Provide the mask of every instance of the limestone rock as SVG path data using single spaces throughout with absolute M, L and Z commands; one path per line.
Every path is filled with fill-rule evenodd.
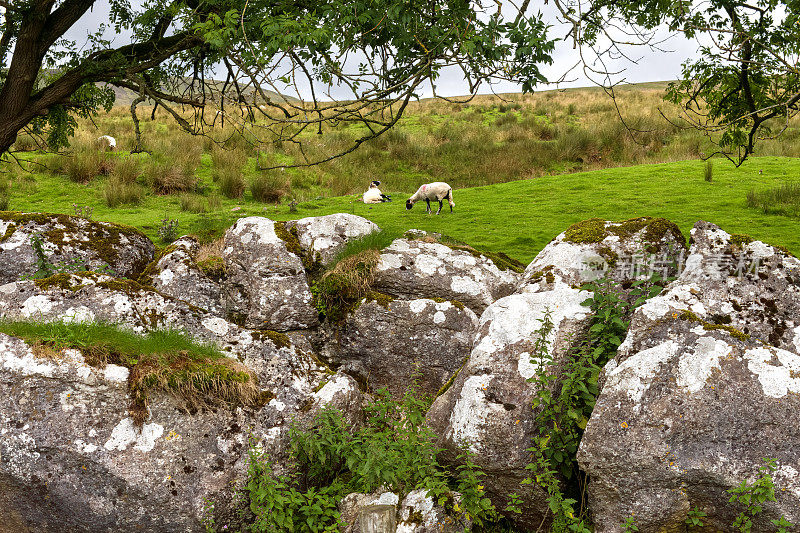
M 58 214 L 0 212 L 0 284 L 18 280 L 23 276 L 35 274 L 37 259 L 32 243 L 32 236 L 38 233 L 42 242 L 42 249 L 48 262 L 54 265 L 62 263 L 79 268 L 97 269 L 106 265 L 112 269 L 117 276 L 136 278 L 153 258 L 155 247 L 148 237 L 137 229 L 106 222 L 95 222 L 84 218 Z
M 311 252 L 323 264 L 328 264 L 344 246 L 351 239 L 362 237 L 374 232 L 380 231 L 379 227 L 371 221 L 355 215 L 344 213 L 338 213 L 319 217 L 309 217 L 286 223 L 286 229 L 296 232 L 302 250 Z
M 333 375 L 311 355 L 293 345 L 286 334 L 246 330 L 181 301 L 137 284 L 91 273 L 60 276 L 38 282 L 26 281 L 0 285 L 0 316 L 7 318 L 98 320 L 120 323 L 141 332 L 157 327 L 179 327 L 197 339 L 212 342 L 254 371 L 265 405 L 257 407 L 220 408 L 189 413 L 182 401 L 167 395 L 152 392 L 149 403 L 150 418 L 137 430 L 128 411 L 127 368 L 111 365 L 101 368 L 89 366 L 77 350 L 68 350 L 54 358 L 42 358 L 21 341 L 0 334 L 0 393 L 9 398 L 0 408 L 0 486 L 6 490 L 0 498 L 0 517 L 9 516 L 27 528 L 39 531 L 140 531 L 199 530 L 206 499 L 216 503 L 217 524 L 236 514 L 231 490 L 245 480 L 251 436 L 275 462 L 276 473 L 285 473 L 288 429 L 293 420 L 311 416 L 316 408 L 330 403 L 345 411 L 346 420 L 361 420 L 360 393 L 352 377 Z
M 502 270 L 490 259 L 482 255 L 465 250 L 453 249 L 443 244 L 412 238 L 400 238 L 382 251 L 380 261 L 376 269 L 375 290 L 404 299 L 411 299 L 436 297 L 459 301 L 479 314 L 495 300 L 513 293 L 520 278 L 519 274 L 510 269 Z
M 396 397 L 401 397 L 416 376 L 420 394 L 434 395 L 448 379 L 464 362 L 471 349 L 478 319 L 471 310 L 457 303 L 427 299 L 395 300 L 377 295 L 382 301 L 366 300 L 340 324 L 336 324 L 323 353 L 332 365 L 366 383 L 372 391 L 385 387 Z
M 685 259 L 686 246 L 685 240 L 678 227 L 670 221 L 659 218 L 643 217 L 622 222 L 612 222 L 599 219 L 591 219 L 575 224 L 559 235 L 543 249 L 525 271 L 523 284 L 558 275 L 568 284 L 578 286 L 604 276 L 625 285 L 637 279 L 649 278 L 651 272 L 657 272 L 664 278 L 675 276 Z
M 530 474 L 524 467 L 531 461 L 527 450 L 537 432 L 532 404 L 537 392 L 536 384 L 527 380 L 540 372 L 554 372 L 564 361 L 574 341 L 582 336 L 588 327 L 589 308 L 580 305 L 591 293 L 572 288 L 557 277 L 551 284 L 543 280 L 527 287 L 525 292 L 502 298 L 488 307 L 481 317 L 473 349 L 467 362 L 454 379 L 451 387 L 434 401 L 427 415 L 427 422 L 440 438 L 438 444 L 445 449 L 442 458 L 448 464 L 456 463 L 461 446 L 466 446 L 474 455 L 472 459 L 486 473 L 485 489 L 497 508 L 505 508 L 511 493 L 517 493 L 523 499 L 523 512 L 518 522 L 535 530 L 547 514 L 546 494 L 539 489 L 519 483 Z M 549 310 L 554 327 L 546 339 L 549 353 L 553 355 L 554 367 L 543 368 L 531 360 L 542 319 Z
M 263 217 L 246 217 L 238 220 L 225 234 L 223 254 L 227 275 L 224 285 L 226 312 L 231 319 L 248 327 L 284 331 L 314 327 L 318 324 L 318 313 L 312 304 L 312 297 L 301 258 L 287 248 L 287 243 L 277 235 L 275 222 Z
M 148 267 L 140 281 L 153 287 L 163 293 L 183 300 L 195 306 L 205 309 L 217 316 L 224 316 L 224 311 L 220 285 L 208 277 L 198 266 L 195 260 L 199 245 L 193 237 L 182 237 L 171 245 L 164 254 Z
M 730 503 L 727 490 L 746 480 L 755 481 L 765 458 L 777 459 L 777 469 L 773 474 L 778 502 L 767 505 L 754 521 L 753 531 L 772 531 L 769 521 L 783 514 L 790 521 L 800 523 L 800 429 L 795 422 L 800 414 L 800 360 L 798 312 L 800 308 L 800 261 L 776 249 L 743 236 L 732 236 L 712 224 L 699 222 L 692 231 L 693 244 L 683 272 L 663 295 L 652 299 L 636 310 L 627 336 L 616 358 L 607 364 L 602 374 L 603 387 L 579 448 L 578 461 L 590 478 L 589 493 L 597 532 L 621 531 L 620 524 L 634 512 L 640 532 L 679 530 L 689 510 L 695 507 L 707 513 L 704 523 L 713 530 L 728 531 L 741 506 Z
M 366 531 L 370 533 L 459 533 L 471 530 L 472 523 L 463 516 L 452 517 L 441 507 L 436 505 L 432 498 L 428 497 L 425 490 L 415 489 L 408 493 L 402 502 L 397 494 L 390 492 L 377 492 L 373 494 L 363 494 L 353 493 L 346 496 L 338 505 L 341 516 L 346 525 L 343 529 L 344 533 L 360 533 Z M 452 492 L 454 502 L 459 502 L 462 495 Z

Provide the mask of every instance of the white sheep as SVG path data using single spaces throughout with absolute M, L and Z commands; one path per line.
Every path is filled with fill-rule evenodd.
M 447 183 L 441 182 L 435 182 L 423 185 L 406 201 L 406 209 L 410 210 L 417 201 L 424 200 L 427 205 L 427 213 L 431 214 L 430 200 L 435 200 L 439 202 L 439 209 L 436 214 L 440 214 L 444 198 L 449 201 L 451 214 L 455 205 L 452 196 L 452 189 Z
M 372 204 L 377 203 L 392 201 L 390 197 L 382 193 L 378 187 L 381 183 L 380 181 L 372 181 L 369 188 L 363 195 L 363 202 Z
M 96 142 L 97 148 L 106 151 L 117 151 L 117 142 L 115 138 L 108 135 L 104 135 L 97 138 Z

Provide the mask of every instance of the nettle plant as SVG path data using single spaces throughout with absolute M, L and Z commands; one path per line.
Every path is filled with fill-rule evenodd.
M 465 525 L 470 522 L 479 527 L 486 526 L 498 519 L 494 508 L 484 492 L 481 479 L 484 475 L 472 461 L 468 451 L 459 457 L 460 466 L 451 471 L 438 463 L 437 456 L 441 450 L 435 445 L 435 435 L 425 424 L 425 413 L 430 404 L 418 395 L 414 386 L 400 400 L 394 400 L 386 390 L 379 391 L 372 402 L 365 407 L 366 423 L 356 430 L 350 429 L 339 410 L 329 407 L 321 410 L 309 425 L 295 422 L 290 431 L 290 451 L 293 467 L 290 474 L 276 475 L 265 452 L 257 445 L 251 446 L 247 483 L 242 492 L 252 514 L 250 530 L 262 532 L 298 531 L 311 533 L 340 531 L 343 524 L 336 504 L 349 493 L 369 493 L 379 490 L 396 492 L 402 498 L 412 490 L 423 489 L 435 502 L 446 510 L 452 521 Z M 453 491 L 460 493 L 460 499 L 454 499 Z
M 549 507 L 554 516 L 552 531 L 589 532 L 590 524 L 583 499 L 585 479 L 577 464 L 576 455 L 584 431 L 595 405 L 599 391 L 598 380 L 601 369 L 615 355 L 627 332 L 631 312 L 648 299 L 660 293 L 667 280 L 656 273 L 650 277 L 634 282 L 626 298 L 616 283 L 607 279 L 601 279 L 583 286 L 593 295 L 581 303 L 591 309 L 592 317 L 586 338 L 574 343 L 574 347 L 566 358 L 563 369 L 558 372 L 541 371 L 529 380 L 536 384 L 537 395 L 532 406 L 537 411 L 536 425 L 539 429 L 531 448 L 532 460 L 526 468 L 531 471 L 531 477 L 522 482 L 528 484 L 535 483 L 547 492 Z M 554 326 L 551 313 L 547 311 L 541 320 L 530 361 L 540 369 L 553 369 L 556 363 L 548 348 L 547 339 Z

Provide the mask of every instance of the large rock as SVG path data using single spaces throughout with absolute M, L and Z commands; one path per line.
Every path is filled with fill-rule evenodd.
M 262 217 L 246 217 L 238 220 L 225 234 L 223 255 L 227 276 L 224 284 L 226 311 L 231 320 L 251 328 L 262 328 L 283 331 L 308 328 L 318 325 L 319 315 L 312 303 L 312 298 L 303 263 L 298 255 L 289 250 L 287 243 L 276 232 L 276 228 L 288 240 L 292 239 L 283 225 Z
M 375 290 L 404 299 L 430 298 L 435 297 L 459 301 L 479 314 L 495 300 L 513 293 L 520 278 L 518 273 L 503 265 L 504 270 L 498 267 L 492 259 L 473 251 L 452 248 L 437 242 L 428 242 L 423 238 L 400 238 L 382 251 L 380 261 L 376 269 Z
M 154 531 L 199 530 L 206 503 L 213 500 L 218 524 L 236 515 L 232 491 L 245 480 L 250 438 L 274 460 L 277 473 L 285 473 L 289 427 L 294 419 L 311 415 L 328 402 L 344 410 L 347 420 L 360 420 L 360 397 L 355 380 L 343 375 L 333 375 L 310 354 L 294 346 L 288 336 L 273 332 L 246 330 L 184 302 L 139 285 L 92 273 L 79 275 L 64 274 L 48 280 L 16 282 L 0 286 L 0 317 L 33 319 L 96 320 L 121 323 L 137 331 L 168 327 L 180 328 L 199 340 L 212 342 L 248 367 L 258 380 L 260 403 L 255 405 L 195 411 L 178 398 L 159 393 L 149 393 L 149 418 L 139 430 L 128 412 L 127 368 L 114 365 L 98 368 L 88 365 L 79 351 L 71 350 L 44 359 L 20 340 L 0 335 L 0 391 L 7 400 L 0 408 L 0 488 L 0 518 L 23 531 L 108 531 Z
M 0 212 L 0 285 L 34 274 L 37 270 L 37 256 L 34 250 L 32 236 L 39 235 L 43 252 L 48 262 L 54 265 L 61 263 L 77 268 L 84 267 L 92 270 L 106 266 L 111 268 L 117 276 L 136 278 L 153 258 L 156 246 L 138 229 L 105 222 L 95 222 L 84 218 L 58 214 Z
M 531 474 L 524 468 L 530 461 L 529 448 L 537 431 L 532 404 L 538 390 L 536 384 L 528 381 L 539 372 L 553 372 L 562 365 L 574 341 L 583 334 L 588 326 L 589 308 L 580 305 L 591 293 L 572 288 L 557 278 L 550 283 L 543 279 L 528 286 L 525 292 L 505 297 L 488 307 L 481 317 L 474 347 L 466 364 L 454 379 L 452 386 L 435 400 L 427 415 L 427 422 L 440 438 L 438 444 L 444 448 L 442 460 L 452 465 L 464 445 L 475 455 L 471 458 L 486 474 L 485 489 L 497 508 L 503 509 L 509 501 L 509 494 L 516 493 L 523 499 L 523 514 L 518 518 L 521 524 L 536 529 L 548 513 L 546 494 L 533 486 L 519 483 Z M 539 336 L 538 331 L 546 312 L 550 313 L 554 327 L 546 339 L 547 348 L 554 361 L 553 367 L 543 368 L 530 359 Z
M 679 531 L 691 508 L 706 511 L 705 525 L 714 530 L 730 531 L 733 520 L 743 508 L 730 502 L 726 491 L 746 480 L 755 481 L 765 458 L 777 459 L 777 469 L 773 474 L 778 502 L 765 505 L 765 510 L 754 519 L 753 531 L 773 531 L 769 521 L 783 514 L 789 521 L 800 523 L 800 427 L 795 423 L 800 413 L 800 261 L 772 247 L 743 236 L 732 236 L 713 225 L 700 221 L 692 231 L 693 244 L 683 272 L 664 294 L 650 300 L 636 311 L 627 336 L 616 357 L 604 368 L 602 390 L 582 440 L 577 460 L 590 478 L 589 495 L 597 532 L 620 532 L 623 521 L 633 514 L 640 532 Z
M 556 274 L 570 285 L 578 285 L 604 277 L 623 284 L 627 288 L 632 280 L 650 278 L 653 273 L 658 273 L 664 278 L 675 276 L 685 260 L 686 247 L 685 240 L 676 224 L 661 218 L 642 217 L 621 222 L 613 222 L 600 219 L 591 219 L 575 224 L 559 235 L 545 247 L 525 270 L 523 284 Z
M 372 295 L 380 300 L 367 299 L 342 322 L 334 325 L 324 350 L 324 356 L 334 367 L 355 377 L 374 391 L 385 387 L 396 397 L 402 396 L 414 379 L 418 379 L 418 390 L 421 394 L 433 396 L 464 362 L 470 351 L 478 320 L 471 310 L 458 303 L 426 299 L 396 300 L 380 295 Z
M 193 237 L 182 237 L 167 248 L 163 254 L 147 267 L 144 274 L 139 278 L 139 282 L 145 285 L 151 285 L 161 293 L 181 299 L 193 305 L 204 309 L 217 316 L 224 316 L 221 286 L 210 278 L 200 269 L 195 260 L 199 245 Z
M 344 247 L 349 240 L 359 238 L 381 230 L 378 226 L 369 220 L 355 215 L 344 213 L 337 213 L 319 217 L 311 217 L 285 222 L 286 229 L 296 234 L 303 251 L 310 253 L 323 264 L 329 264 Z
M 408 493 L 402 502 L 397 494 L 390 492 L 377 492 L 373 494 L 352 493 L 343 498 L 338 506 L 344 524 L 343 533 L 459 533 L 471 531 L 472 522 L 462 514 L 448 512 L 433 501 L 423 489 L 415 489 Z M 460 493 L 451 493 L 453 503 L 457 505 L 461 498 Z

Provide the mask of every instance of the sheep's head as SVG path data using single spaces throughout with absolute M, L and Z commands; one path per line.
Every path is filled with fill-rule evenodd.
M 408 210 L 412 209 L 412 208 L 414 204 L 411 199 L 408 199 L 406 202 L 406 209 Z

